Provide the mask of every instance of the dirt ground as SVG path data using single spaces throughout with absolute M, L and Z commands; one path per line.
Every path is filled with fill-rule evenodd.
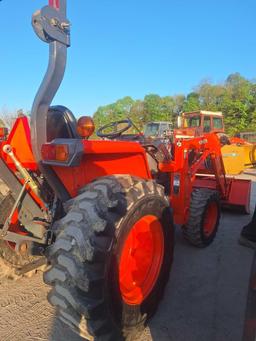
M 163 341 L 167 340 L 178 341 L 241 341 L 247 290 L 249 274 L 253 251 L 237 244 L 237 240 L 242 226 L 249 221 L 249 216 L 227 212 L 223 212 L 219 232 L 213 244 L 205 249 L 197 249 L 187 244 L 183 239 L 179 230 L 176 231 L 176 240 L 175 257 L 170 279 L 162 302 L 157 313 L 143 333 L 136 341 Z M 8 278 L 8 270 L 1 262 L 0 267 L 0 319 L 1 323 L 0 340 L 7 341 L 27 341 L 42 340 L 61 341 L 65 340 L 76 341 L 81 341 L 80 337 L 75 335 L 59 321 L 55 317 L 54 309 L 47 303 L 46 298 L 48 288 L 42 283 L 42 274 L 38 273 L 32 277 L 15 280 Z M 252 208 L 256 201 L 256 182 L 252 192 Z M 256 176 L 252 173 L 251 178 L 256 181 Z

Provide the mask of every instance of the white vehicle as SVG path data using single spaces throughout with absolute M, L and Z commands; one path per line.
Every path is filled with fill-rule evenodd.
M 169 136 L 171 136 L 173 129 L 173 124 L 167 121 L 157 121 L 155 122 L 150 122 L 145 125 L 144 132 L 144 136 L 146 137 L 163 138 Z

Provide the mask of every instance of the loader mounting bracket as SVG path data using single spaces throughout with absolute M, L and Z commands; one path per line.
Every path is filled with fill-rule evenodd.
M 7 231 L 4 236 L 2 235 L 1 234 L 0 239 L 2 239 L 6 241 L 16 243 L 14 244 L 18 245 L 25 242 L 29 243 L 33 242 L 44 245 L 46 244 L 46 237 L 45 237 L 42 239 L 37 238 L 19 234 L 14 232 Z
M 50 43 L 54 41 L 57 41 L 69 47 L 70 45 L 70 24 L 63 13 L 50 6 L 45 6 L 39 11 L 35 12 L 32 18 L 32 25 L 36 34 L 37 34 L 39 38 L 45 42 Z

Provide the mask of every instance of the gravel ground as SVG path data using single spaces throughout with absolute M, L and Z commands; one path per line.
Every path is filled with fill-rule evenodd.
M 241 341 L 249 274 L 253 251 L 237 244 L 237 240 L 242 226 L 248 222 L 249 216 L 232 213 L 224 212 L 222 216 L 219 232 L 213 244 L 205 249 L 197 249 L 187 244 L 183 239 L 179 230 L 176 231 L 176 240 L 175 257 L 170 279 L 162 302 L 157 313 L 143 333 L 135 341 L 147 341 L 151 340 L 160 341 L 170 340 L 177 341 Z M 53 308 L 47 303 L 46 298 L 48 288 L 42 283 L 42 274 L 38 273 L 32 277 L 15 280 L 6 278 L 8 274 L 8 270 L 1 262 L 0 267 L 0 317 L 1 323 L 0 340 L 7 341 L 23 341 L 42 340 L 61 341 L 65 340 L 76 341 L 81 341 L 80 337 L 75 335 L 56 318 Z M 256 200 L 256 183 L 252 192 L 252 208 Z M 252 173 L 251 178 L 256 180 L 256 176 Z

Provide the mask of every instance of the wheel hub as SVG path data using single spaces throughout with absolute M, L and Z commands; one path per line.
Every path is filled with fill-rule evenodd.
M 161 224 L 158 218 L 152 215 L 148 215 L 143 217 L 134 224 L 125 241 L 122 251 L 119 266 L 119 284 L 122 298 L 127 304 L 136 305 L 141 304 L 144 299 L 148 296 L 153 289 L 159 275 L 162 264 L 164 252 L 164 238 Z

